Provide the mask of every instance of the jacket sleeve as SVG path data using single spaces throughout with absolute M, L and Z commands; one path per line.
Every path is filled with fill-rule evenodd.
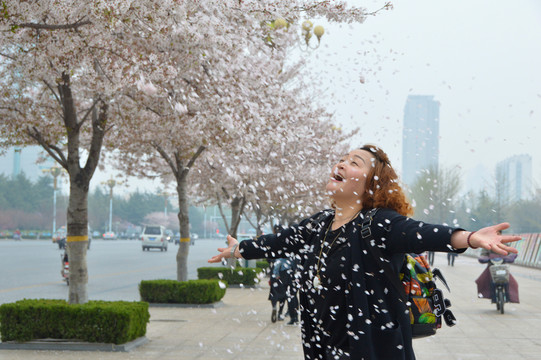
M 445 225 L 440 225 L 430 224 L 401 215 L 394 211 L 389 209 L 380 209 L 376 214 L 372 223 L 371 229 L 374 235 L 374 239 L 378 239 L 381 243 L 376 245 L 381 247 L 383 251 L 394 253 L 405 253 L 409 252 L 420 253 L 427 251 L 451 252 L 462 253 L 467 249 L 455 249 L 450 245 L 451 236 L 454 232 L 463 229 L 450 227 Z
M 256 259 L 265 258 L 269 259 L 284 258 L 288 258 L 301 253 L 308 251 L 311 245 L 311 234 L 317 223 L 314 221 L 319 218 L 324 212 L 320 212 L 302 221 L 298 224 L 282 229 L 279 233 L 259 236 L 255 239 L 242 241 L 239 245 L 239 250 L 243 258 L 248 259 Z

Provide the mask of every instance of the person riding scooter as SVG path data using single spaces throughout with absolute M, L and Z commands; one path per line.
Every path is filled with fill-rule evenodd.
M 64 281 L 66 281 L 67 285 L 69 285 L 69 261 L 67 249 L 62 256 L 61 254 L 61 275 Z
M 479 298 L 490 298 L 492 303 L 496 303 L 495 288 L 490 271 L 490 267 L 493 265 L 491 260 L 498 259 L 503 260 L 503 263 L 513 263 L 517 255 L 518 254 L 510 253 L 506 256 L 484 249 L 483 249 L 478 260 L 480 263 L 487 264 L 487 267 L 475 281 L 477 285 L 478 295 Z M 508 302 L 519 303 L 518 283 L 514 277 L 509 273 L 509 281 L 506 287 L 506 292 L 508 295 Z

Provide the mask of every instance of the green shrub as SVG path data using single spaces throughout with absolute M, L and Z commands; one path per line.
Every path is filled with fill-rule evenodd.
M 265 269 L 263 270 L 268 270 L 270 267 L 270 265 L 268 261 L 266 260 L 260 260 L 256 261 L 256 268 Z
M 146 334 L 146 327 L 150 317 L 148 309 L 148 303 L 119 301 L 110 302 L 104 301 L 90 301 L 85 304 L 69 304 L 63 300 L 35 299 L 26 299 L 11 303 L 0 305 L 0 332 L 2 341 L 28 341 L 34 339 L 50 338 L 71 340 L 76 339 L 89 342 L 123 344 Z
M 202 267 L 197 269 L 199 279 L 219 279 L 224 281 L 230 284 L 241 284 L 245 286 L 252 286 L 259 282 L 256 280 L 258 274 L 264 270 L 256 268 L 250 268 L 236 267 L 233 271 L 231 268 L 223 267 Z
M 208 304 L 221 300 L 225 294 L 225 287 L 221 288 L 218 280 L 192 280 L 181 282 L 174 280 L 143 280 L 139 285 L 139 291 L 142 300 L 152 303 L 167 303 L 190 304 Z

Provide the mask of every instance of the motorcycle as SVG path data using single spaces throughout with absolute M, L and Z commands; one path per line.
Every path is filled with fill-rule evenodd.
M 65 254 L 61 255 L 61 266 L 62 264 L 61 271 L 61 275 L 64 281 L 66 281 L 66 283 L 69 287 L 69 262 L 67 253 L 63 253 Z
M 493 253 L 488 256 L 482 256 L 477 260 L 481 263 L 487 263 L 488 266 L 476 281 L 478 288 L 479 297 L 487 298 L 491 299 L 491 302 L 496 304 L 497 311 L 504 315 L 504 307 L 507 302 L 519 303 L 518 294 L 518 284 L 515 279 L 510 273 L 510 268 L 508 264 L 514 262 L 517 254 L 511 254 L 503 257 Z
M 508 287 L 509 281 L 509 265 L 505 264 L 503 258 L 495 258 L 490 260 L 491 265 L 489 268 L 494 288 L 494 296 L 497 308 L 502 315 L 504 312 L 504 304 L 509 301 Z

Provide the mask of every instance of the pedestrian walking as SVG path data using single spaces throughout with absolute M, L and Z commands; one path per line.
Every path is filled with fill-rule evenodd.
M 432 266 L 434 265 L 434 262 L 435 252 L 433 251 L 428 251 L 427 253 L 428 257 L 428 261 L 431 267 Z
M 297 265 L 294 258 L 279 258 L 274 263 L 273 273 L 271 277 L 271 286 L 269 298 L 271 300 L 273 308 L 271 318 L 272 322 L 276 322 L 277 317 L 278 315 L 278 320 L 283 320 L 282 312 L 284 305 L 284 301 L 287 301 L 288 309 L 287 313 L 291 319 L 286 325 L 296 325 L 298 322 L 298 305 L 299 305 L 297 296 L 298 290 L 298 281 L 296 281 L 296 275 Z M 276 307 L 277 301 L 281 301 L 278 310 Z
M 448 265 L 450 266 L 454 266 L 455 259 L 458 255 L 455 253 L 453 253 L 449 252 L 448 254 L 447 252 L 447 257 Z
M 286 261 L 286 259 L 277 259 L 273 261 L 271 269 L 272 269 L 270 276 L 269 285 L 270 286 L 268 299 L 271 301 L 272 310 L 271 313 L 271 322 L 274 323 L 278 320 L 283 320 L 284 318 L 282 314 L 287 298 L 287 283 L 285 283 L 286 277 L 281 275 L 285 274 L 285 268 L 282 272 L 282 263 Z
M 231 257 L 249 259 L 264 258 L 295 257 L 300 263 L 301 282 L 300 300 L 302 339 L 305 359 L 414 359 L 409 313 L 401 295 L 392 285 L 372 255 L 369 247 L 377 246 L 387 262 L 398 272 L 406 252 L 420 253 L 424 251 L 463 252 L 468 246 L 489 248 L 502 254 L 516 251 L 505 243 L 520 240 L 518 236 L 499 235 L 496 231 L 509 228 L 508 222 L 492 226 L 472 232 L 443 225 L 433 225 L 411 219 L 412 208 L 408 202 L 386 153 L 372 145 L 366 145 L 343 156 L 332 169 L 326 188 L 332 207 L 283 230 L 278 234 L 266 235 L 240 243 L 234 238 L 228 235 L 228 248 L 218 248 L 219 253 L 208 260 L 214 264 Z M 371 209 L 380 209 L 370 219 L 371 241 L 367 241 L 360 232 L 361 224 Z

